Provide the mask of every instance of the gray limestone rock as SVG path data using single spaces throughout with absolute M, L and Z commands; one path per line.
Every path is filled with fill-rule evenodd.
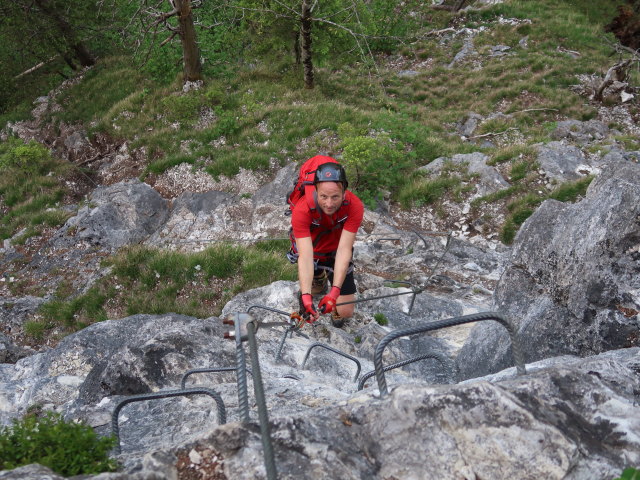
M 450 162 L 456 165 L 466 165 L 469 173 L 478 175 L 479 179 L 476 188 L 476 196 L 482 196 L 500 190 L 509 186 L 509 184 L 495 168 L 487 164 L 489 157 L 484 154 L 479 152 L 468 154 L 457 154 L 450 158 L 441 157 L 434 160 L 427 165 L 419 169 L 434 174 L 439 174 L 446 162 Z
M 340 405 L 317 410 L 314 415 L 289 415 L 272 419 L 271 427 L 279 479 L 437 478 L 444 479 L 477 478 L 508 479 L 512 478 L 581 479 L 614 477 L 626 466 L 640 461 L 640 440 L 636 434 L 640 415 L 636 393 L 640 387 L 639 374 L 625 364 L 638 355 L 636 350 L 625 355 L 590 358 L 542 368 L 524 377 L 511 378 L 495 383 L 485 380 L 454 386 L 403 385 L 395 388 L 388 397 L 377 399 L 366 393 L 354 395 Z M 265 478 L 260 439 L 254 427 L 232 424 L 217 429 L 193 443 L 186 445 L 184 450 L 212 450 L 222 462 L 228 478 L 246 479 Z
M 33 349 L 16 345 L 10 337 L 0 332 L 0 363 L 15 363 L 22 358 L 26 357 L 35 353 Z
M 497 286 L 494 299 L 495 308 L 515 321 L 527 361 L 565 354 L 590 355 L 608 350 L 637 345 L 640 315 L 640 166 L 631 162 L 617 164 L 606 169 L 590 186 L 585 199 L 575 205 L 547 200 L 525 223 L 517 235 L 509 265 Z M 458 364 L 464 378 L 478 376 L 507 367 L 512 361 L 508 338 L 503 330 L 496 325 L 485 322 L 475 328 L 458 358 Z
M 88 206 L 81 209 L 77 216 L 70 218 L 52 241 L 57 245 L 66 245 L 84 241 L 111 251 L 127 245 L 140 243 L 145 240 L 164 224 L 168 217 L 168 207 L 166 201 L 154 190 L 148 185 L 137 180 L 131 180 L 107 187 L 100 187 L 94 191 L 90 198 Z
M 538 146 L 538 153 L 537 160 L 543 173 L 552 181 L 559 183 L 567 181 L 573 181 L 585 176 L 591 172 L 587 160 L 581 150 L 575 146 L 567 145 L 561 142 L 551 142 L 544 145 Z
M 608 126 L 602 122 L 597 120 L 590 120 L 585 122 L 581 122 L 576 120 L 559 121 L 556 128 L 551 135 L 556 140 L 568 139 L 582 145 L 605 139 L 611 134 Z

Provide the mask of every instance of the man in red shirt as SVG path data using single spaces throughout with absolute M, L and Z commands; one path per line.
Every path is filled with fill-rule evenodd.
M 292 229 L 298 256 L 298 269 L 301 299 L 304 309 L 313 321 L 319 317 L 319 313 L 332 313 L 332 324 L 340 328 L 344 323 L 344 318 L 351 317 L 354 311 L 354 304 L 335 306 L 340 303 L 355 300 L 356 287 L 353 275 L 352 255 L 355 238 L 362 221 L 364 210 L 363 204 L 357 196 L 347 189 L 347 179 L 343 167 L 336 162 L 323 163 L 317 168 L 314 181 L 316 202 L 315 212 L 305 200 L 297 203 L 292 213 Z M 330 292 L 321 299 L 316 310 L 313 302 L 313 293 L 325 293 L 327 277 L 332 286 Z

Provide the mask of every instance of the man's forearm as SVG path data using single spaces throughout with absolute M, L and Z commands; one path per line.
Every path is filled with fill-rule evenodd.
M 339 249 L 336 255 L 336 258 L 334 264 L 334 272 L 332 285 L 336 286 L 341 288 L 346 277 L 347 272 L 349 264 L 351 260 L 351 249 Z
M 310 293 L 313 279 L 314 268 L 313 263 L 313 258 L 304 258 L 301 256 L 298 260 L 298 272 L 300 289 L 301 293 Z

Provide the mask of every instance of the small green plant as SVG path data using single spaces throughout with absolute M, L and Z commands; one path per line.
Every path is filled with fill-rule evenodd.
M 382 326 L 386 326 L 388 324 L 388 320 L 386 316 L 382 313 L 378 313 L 374 314 L 374 319 L 378 324 Z
M 115 437 L 99 437 L 90 426 L 80 423 L 65 421 L 59 414 L 48 412 L 40 416 L 36 414 L 28 414 L 20 420 L 14 420 L 12 425 L 0 428 L 0 470 L 8 470 L 33 463 L 39 463 L 64 476 L 94 474 L 114 471 L 118 468 L 116 461 L 108 456 L 109 451 L 115 446 Z
M 361 343 L 362 339 L 363 338 L 359 335 L 358 335 L 354 337 L 354 343 L 358 344 Z
M 45 336 L 45 332 L 55 326 L 51 323 L 40 320 L 26 321 L 23 327 L 25 335 L 35 340 L 39 341 L 43 340 Z
M 624 469 L 620 477 L 619 477 L 613 480 L 640 480 L 640 469 L 630 467 L 625 469 Z

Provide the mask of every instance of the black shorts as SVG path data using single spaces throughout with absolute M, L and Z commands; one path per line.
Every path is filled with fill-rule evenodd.
M 356 293 L 357 291 L 356 285 L 353 273 L 353 263 L 350 261 L 348 272 L 342 285 L 340 295 L 351 295 Z M 314 271 L 314 276 L 320 275 L 323 271 L 327 271 L 329 281 L 333 286 L 333 274 L 334 260 L 329 260 L 327 261 L 320 261 L 316 264 L 316 268 Z

